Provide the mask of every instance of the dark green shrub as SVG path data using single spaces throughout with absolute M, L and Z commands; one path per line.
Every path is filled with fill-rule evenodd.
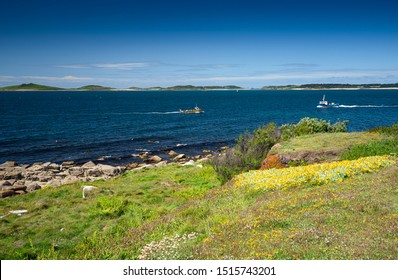
M 234 148 L 229 149 L 226 153 L 217 155 L 212 159 L 212 164 L 222 182 L 224 183 L 232 178 L 233 176 L 246 171 L 260 168 L 262 162 L 271 148 L 280 138 L 281 132 L 274 123 L 269 123 L 268 125 L 264 125 L 258 129 L 254 130 L 250 135 L 247 131 L 244 135 L 240 135 L 236 140 L 236 144 Z
M 292 123 L 293 124 L 286 124 L 281 126 L 280 128 L 283 132 L 282 137 L 283 140 L 287 140 L 294 137 L 311 134 L 320 133 L 329 133 L 346 132 L 347 130 L 348 120 L 334 123 L 336 124 L 331 124 L 330 121 L 320 120 L 316 118 L 309 118 L 307 117 L 302 119 L 296 124 Z

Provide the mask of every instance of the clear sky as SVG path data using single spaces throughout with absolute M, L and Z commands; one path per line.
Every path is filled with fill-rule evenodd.
M 89 84 L 96 84 L 120 88 L 182 85 L 237 85 L 245 87 L 261 87 L 267 85 L 278 85 L 312 83 L 398 83 L 398 0 L 317 0 L 276 0 L 272 1 L 232 0 L 225 1 L 137 0 L 85 0 L 0 0 L 0 86 L 30 82 L 65 87 L 77 87 Z

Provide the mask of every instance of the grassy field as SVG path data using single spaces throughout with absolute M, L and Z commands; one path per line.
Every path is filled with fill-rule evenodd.
M 250 172 L 240 175 L 225 185 L 221 185 L 212 167 L 207 165 L 203 167 L 170 165 L 150 170 L 130 171 L 115 179 L 90 183 L 100 189 L 86 199 L 82 198 L 82 183 L 54 188 L 49 187 L 32 193 L 0 200 L 0 215 L 5 215 L 0 220 L 0 259 L 394 259 L 398 259 L 398 168 L 394 157 L 372 157 L 349 161 L 309 165 L 254 173 Z M 344 147 L 385 139 L 377 134 L 350 133 L 338 135 L 347 138 Z M 324 135 L 314 135 L 304 140 L 315 145 L 322 139 L 329 138 Z M 12 214 L 6 215 L 10 210 L 29 210 L 20 216 Z M 271 173 L 275 184 L 261 184 Z

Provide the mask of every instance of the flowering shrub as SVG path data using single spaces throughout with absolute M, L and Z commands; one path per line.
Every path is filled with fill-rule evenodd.
M 194 232 L 189 234 L 184 234 L 181 236 L 177 234 L 173 237 L 165 237 L 158 242 L 154 241 L 144 246 L 141 251 L 137 259 L 144 260 L 159 260 L 182 259 L 188 259 L 192 257 L 186 254 L 188 250 L 184 250 L 188 242 L 195 239 L 199 235 Z
M 365 173 L 378 171 L 381 168 L 395 164 L 395 160 L 387 156 L 373 156 L 350 161 L 344 161 L 316 164 L 305 166 L 294 167 L 283 169 L 275 169 L 251 171 L 239 175 L 235 177 L 236 179 L 235 185 L 239 187 L 243 187 L 255 190 L 260 190 L 275 189 L 279 188 L 284 189 L 295 187 L 299 187 L 303 185 L 321 185 L 332 182 L 341 181 L 345 178 Z

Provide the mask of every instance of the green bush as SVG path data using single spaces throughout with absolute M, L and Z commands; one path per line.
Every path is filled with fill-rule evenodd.
M 287 140 L 295 137 L 305 135 L 319 133 L 329 133 L 346 132 L 347 130 L 348 120 L 334 123 L 336 124 L 331 124 L 330 121 L 322 120 L 315 118 L 309 118 L 307 117 L 302 119 L 296 124 L 292 123 L 293 124 L 283 124 L 280 128 L 283 132 L 281 136 L 283 140 Z
M 93 208 L 93 214 L 110 217 L 118 217 L 124 214 L 128 209 L 128 201 L 124 199 L 116 197 L 101 196 L 100 198 L 99 196 L 94 210 Z
M 222 182 L 224 183 L 229 180 L 235 175 L 248 170 L 257 169 L 260 167 L 262 162 L 271 148 L 280 138 L 281 132 L 274 123 L 270 123 L 255 130 L 250 135 L 247 131 L 244 135 L 240 135 L 236 140 L 236 144 L 234 148 L 230 149 L 224 154 L 217 155 L 212 159 L 212 164 Z

